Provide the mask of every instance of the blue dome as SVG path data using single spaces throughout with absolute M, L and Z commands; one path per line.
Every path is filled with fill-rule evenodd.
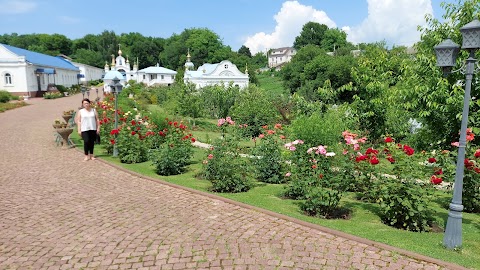
M 121 81 L 125 81 L 125 77 L 118 71 L 114 70 L 113 70 L 106 72 L 106 73 L 103 79 L 106 80 L 113 80 L 116 76 Z

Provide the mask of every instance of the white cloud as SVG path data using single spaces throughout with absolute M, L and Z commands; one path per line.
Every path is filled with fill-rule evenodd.
M 277 24 L 273 33 L 260 32 L 246 38 L 244 45 L 248 47 L 253 54 L 266 49 L 282 47 L 288 46 L 292 46 L 296 36 L 300 34 L 303 25 L 310 21 L 321 23 L 326 25 L 331 28 L 337 25 L 330 19 L 324 11 L 317 10 L 311 6 L 306 6 L 301 4 L 297 1 L 287 1 L 283 3 L 281 10 L 274 16 L 274 18 Z
M 0 1 L 0 14 L 17 14 L 28 13 L 32 11 L 37 7 L 36 3 L 31 1 L 13 0 L 2 0 L 4 1 Z
M 433 14 L 431 0 L 367 0 L 368 6 L 368 16 L 359 26 L 347 26 L 342 28 L 347 34 L 347 38 L 351 43 L 373 42 L 385 40 L 388 45 L 394 45 L 409 46 L 420 40 L 420 34 L 417 30 L 417 25 L 425 25 L 425 13 Z
M 425 26 L 425 14 L 433 14 L 433 10 L 431 0 L 366 0 L 368 7 L 368 15 L 360 25 L 355 26 L 349 25 L 340 28 L 347 33 L 347 40 L 353 43 L 366 43 L 386 40 L 387 45 L 402 45 L 409 46 L 420 40 L 420 34 L 417 30 L 418 25 Z M 292 46 L 295 38 L 300 34 L 302 26 L 309 21 L 317 22 L 326 25 L 331 28 L 337 27 L 336 24 L 324 11 L 318 10 L 311 6 L 306 6 L 301 4 L 297 1 L 287 1 L 283 3 L 281 10 L 274 16 L 276 23 L 275 30 L 271 33 L 260 32 L 246 38 L 244 44 L 254 53 L 268 49 L 288 46 Z M 339 3 L 339 9 L 343 8 Z

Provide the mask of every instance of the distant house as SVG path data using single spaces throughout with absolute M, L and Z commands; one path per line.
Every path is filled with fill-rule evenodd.
M 190 59 L 190 53 L 187 56 L 187 61 L 185 64 L 184 83 L 191 83 L 195 84 L 197 89 L 200 88 L 211 85 L 222 85 L 226 86 L 230 85 L 237 86 L 242 89 L 248 87 L 249 81 L 248 69 L 243 74 L 232 62 L 225 60 L 219 63 L 211 64 L 208 63 L 201 66 L 196 70 L 193 70 L 194 66 Z
M 292 47 L 284 47 L 280 48 L 272 49 L 268 55 L 268 67 L 270 68 L 274 68 L 279 69 L 286 63 L 290 62 L 292 58 L 296 53 L 296 50 Z
M 55 84 L 69 87 L 78 83 L 77 73 L 80 74 L 80 69 L 68 61 L 61 57 L 56 57 L 30 51 L 4 44 L 0 44 L 0 90 L 5 90 L 15 95 L 34 96 L 41 97 L 48 89 L 49 85 Z

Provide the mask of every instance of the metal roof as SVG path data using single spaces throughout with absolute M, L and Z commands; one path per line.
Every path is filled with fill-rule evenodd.
M 138 72 L 143 72 L 147 74 L 172 74 L 174 75 L 178 73 L 176 71 L 172 70 L 162 67 L 154 66 L 156 67 L 148 67 L 144 69 L 139 70 Z
M 79 71 L 78 67 L 75 66 L 61 57 L 56 57 L 27 50 L 8 45 L 4 44 L 0 44 L 8 50 L 15 54 L 19 56 L 24 56 L 27 62 L 29 62 L 35 65 L 42 66 L 72 70 Z
M 109 70 L 111 71 L 106 72 L 104 77 L 103 80 L 112 80 L 116 77 L 121 81 L 125 81 L 125 77 L 118 71 L 114 70 Z

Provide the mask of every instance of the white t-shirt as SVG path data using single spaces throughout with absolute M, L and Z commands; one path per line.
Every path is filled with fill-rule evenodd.
M 81 127 L 81 132 L 87 131 L 90 130 L 97 130 L 96 123 L 95 111 L 93 108 L 89 111 L 85 110 L 87 109 L 82 109 L 79 111 L 80 115 Z

